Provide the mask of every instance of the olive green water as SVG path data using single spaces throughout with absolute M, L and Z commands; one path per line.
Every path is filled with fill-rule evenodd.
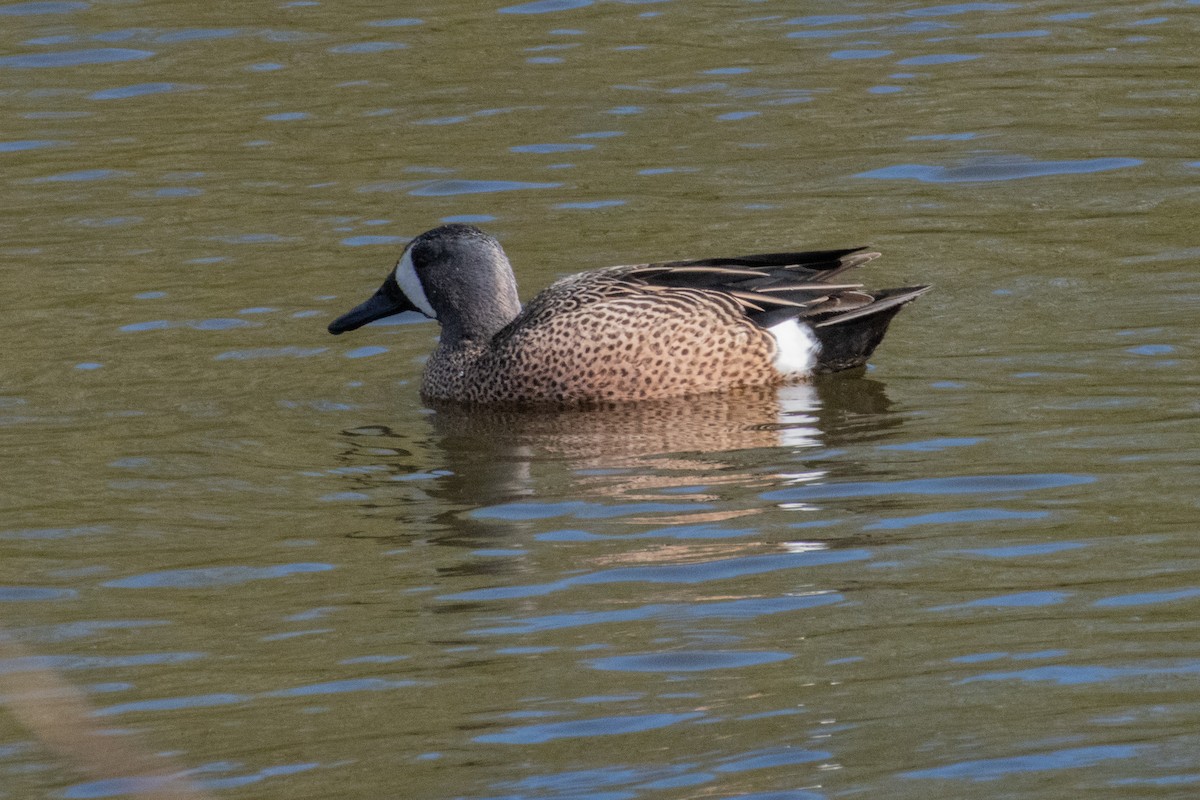
M 53 0 L 0 5 L 0 472 L 0 620 L 24 650 L 0 661 L 0 676 L 54 674 L 86 693 L 90 726 L 229 798 L 962 798 L 1193 797 L 1200 782 L 1200 595 L 1196 346 L 1200 95 L 1195 50 L 1199 3 L 715 3 L 546 1 L 504 8 L 457 2 L 386 7 L 368 3 L 182 4 Z M 415 389 L 437 329 L 408 316 L 334 339 L 323 326 L 378 285 L 408 238 L 444 220 L 475 221 L 503 240 L 526 296 L 560 274 L 610 263 L 868 243 L 886 252 L 864 277 L 876 286 L 933 283 L 937 289 L 901 313 L 866 375 L 835 376 L 813 386 L 586 415 L 467 415 L 425 410 Z M 104 780 L 0 708 L 0 799 L 131 797 L 148 785 L 117 763 Z

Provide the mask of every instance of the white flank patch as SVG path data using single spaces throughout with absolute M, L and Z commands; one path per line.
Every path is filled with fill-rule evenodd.
M 411 259 L 411 251 L 406 249 L 395 269 L 395 278 L 402 291 L 423 314 L 432 319 L 437 319 L 437 315 L 427 299 L 423 286 L 416 272 Z
M 819 341 L 808 327 L 795 319 L 790 319 L 766 329 L 776 340 L 777 350 L 774 360 L 774 365 L 781 374 L 788 376 L 798 376 L 810 374 L 815 364 L 820 347 Z

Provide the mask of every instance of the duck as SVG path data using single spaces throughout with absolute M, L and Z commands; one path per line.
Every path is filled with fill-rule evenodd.
M 872 291 L 841 276 L 881 255 L 864 248 L 783 252 L 614 266 L 584 271 L 557 280 L 522 306 L 512 266 L 498 240 L 477 227 L 453 222 L 412 238 L 379 289 L 370 298 L 330 322 L 327 330 L 336 336 L 401 312 L 414 311 L 441 324 L 441 336 L 424 369 L 420 392 L 426 402 L 494 406 L 580 406 L 634 402 L 703 394 L 748 386 L 780 385 L 810 380 L 814 375 L 862 367 L 875 350 L 898 310 L 930 289 L 927 285 Z

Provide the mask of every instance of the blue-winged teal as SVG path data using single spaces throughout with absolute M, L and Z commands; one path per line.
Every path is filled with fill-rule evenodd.
M 929 288 L 922 286 L 867 292 L 858 284 L 834 282 L 835 277 L 878 256 L 862 249 L 779 253 L 613 267 L 580 273 L 558 280 L 521 308 L 510 264 L 498 241 L 474 226 L 451 224 L 426 232 L 410 242 L 393 271 L 374 296 L 328 325 L 334 335 L 402 311 L 417 311 L 442 323 L 440 343 L 426 365 L 421 390 L 426 400 L 474 403 L 571 405 L 637 400 L 711 392 L 739 386 L 777 384 L 862 365 L 878 345 L 897 310 Z

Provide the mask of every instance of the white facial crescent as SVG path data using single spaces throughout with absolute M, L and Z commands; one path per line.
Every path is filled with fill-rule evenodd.
M 437 315 L 428 300 L 423 287 L 412 262 L 411 249 L 406 249 L 395 269 L 395 278 L 397 283 L 406 296 L 423 314 L 432 319 L 437 319 Z

